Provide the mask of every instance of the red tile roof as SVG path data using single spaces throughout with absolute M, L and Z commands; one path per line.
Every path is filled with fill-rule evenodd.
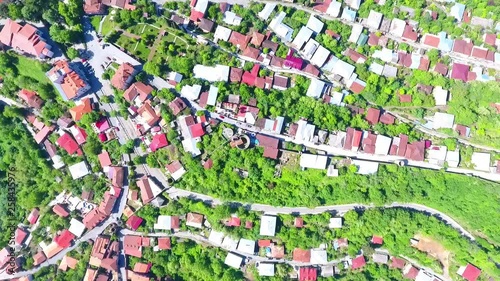
M 379 236 L 376 236 L 374 235 L 371 240 L 371 243 L 377 245 L 382 245 L 383 243 L 383 238 Z
M 391 257 L 391 262 L 389 266 L 389 267 L 393 268 L 402 269 L 405 267 L 406 261 L 402 259 L 400 259 L 396 257 Z
M 311 255 L 311 251 L 309 250 L 304 250 L 299 248 L 295 248 L 293 252 L 293 261 L 307 263 L 311 262 L 310 261 Z
M 143 221 L 143 219 L 135 215 L 133 215 L 129 217 L 126 223 L 127 227 L 128 227 L 134 231 L 137 230 L 142 223 Z
M 464 64 L 457 63 L 453 63 L 452 67 L 451 76 L 452 79 L 458 79 L 463 81 L 466 82 L 468 81 L 469 66 Z
M 171 242 L 170 237 L 162 237 L 158 238 L 158 248 L 161 250 L 167 250 L 171 249 Z
M 243 73 L 243 69 L 232 67 L 231 66 L 230 73 L 230 82 L 234 82 L 239 83 L 241 81 Z
M 30 233 L 26 230 L 20 227 L 18 227 L 15 232 L 15 244 L 17 245 L 21 245 L 25 240 L 29 234 Z
M 357 257 L 352 260 L 352 268 L 353 270 L 358 269 L 364 267 L 366 263 L 365 259 L 363 255 Z
M 438 47 L 440 42 L 440 38 L 431 34 L 426 34 L 424 38 L 424 44 L 436 48 Z
M 470 56 L 472 51 L 473 46 L 474 46 L 472 42 L 468 42 L 464 40 L 460 39 L 458 39 L 454 41 L 453 48 L 453 52 L 455 52 L 468 56 Z
M 194 10 L 196 9 L 191 9 L 190 20 L 194 22 L 196 22 L 200 20 L 200 19 L 204 17 L 204 13 L 199 11 Z
M 371 46 L 377 46 L 379 42 L 379 38 L 376 34 L 372 32 L 372 33 L 369 34 L 368 45 Z
M 279 143 L 279 139 L 278 139 L 268 136 L 260 134 L 257 134 L 256 138 L 258 142 L 258 146 L 265 147 L 274 148 L 278 148 Z
M 141 197 L 143 204 L 147 204 L 148 203 L 155 198 L 154 197 L 149 181 L 149 180 L 147 176 L 145 176 L 137 180 L 136 184 L 140 189 L 141 193 Z
M 299 271 L 299 281 L 316 281 L 317 279 L 317 269 L 313 267 L 301 267 Z
M 108 152 L 105 150 L 103 150 L 98 156 L 99 161 L 102 168 L 106 167 L 107 166 L 111 166 L 112 163 Z
M 46 260 L 46 258 L 45 254 L 41 251 L 39 252 L 33 256 L 33 257 L 34 260 L 33 265 L 36 266 L 42 263 Z
M 205 131 L 201 123 L 197 123 L 193 125 L 192 125 L 189 127 L 191 135 L 194 138 L 198 137 L 202 137 L 205 133 Z
M 256 60 L 259 56 L 260 54 L 260 50 L 249 46 L 243 50 L 242 55 L 243 56 Z
M 480 276 L 481 272 L 481 270 L 474 266 L 468 263 L 464 271 L 461 276 L 465 279 L 469 281 L 476 281 L 479 276 Z
M 213 166 L 213 160 L 211 159 L 207 159 L 203 165 L 204 169 L 211 169 Z
M 496 44 L 497 36 L 496 34 L 488 33 L 489 34 L 485 34 L 484 42 L 489 45 L 491 46 L 495 46 Z
M 27 219 L 30 224 L 33 225 L 36 223 L 39 217 L 39 209 L 37 208 L 33 208 L 29 215 Z
M 251 36 L 247 36 L 235 31 L 232 31 L 229 40 L 230 44 L 231 43 L 235 46 L 241 50 L 247 49 L 246 48 L 251 38 L 249 37 Z
M 272 159 L 278 159 L 279 151 L 279 149 L 267 147 L 264 148 L 263 157 L 264 157 Z
M 23 26 L 16 22 L 10 19 L 7 19 L 0 33 L 0 42 L 15 49 L 18 49 L 24 52 L 37 57 L 43 57 L 49 54 L 50 50 L 50 46 L 36 33 L 40 32 L 33 26 L 29 24 L 26 24 Z
M 122 63 L 118 68 L 111 80 L 111 84 L 116 88 L 121 90 L 125 90 L 127 87 L 131 77 L 135 74 L 135 70 L 133 66 L 129 63 L 125 62 L 127 63 Z
M 413 266 L 411 266 L 403 276 L 408 279 L 410 279 L 415 280 L 415 279 L 418 274 L 419 270 Z
M 69 212 L 61 205 L 60 204 L 56 204 L 52 209 L 54 213 L 61 217 L 65 217 L 69 216 Z
M 422 161 L 424 160 L 425 150 L 425 143 L 424 141 L 420 141 L 418 142 L 414 142 L 407 145 L 407 148 L 405 154 L 405 158 L 415 161 Z
M 68 230 L 66 229 L 62 231 L 60 235 L 55 237 L 54 240 L 57 244 L 58 245 L 63 248 L 67 248 L 70 246 L 71 246 L 72 241 L 75 239 L 75 235 Z
M 144 273 L 149 273 L 150 270 L 152 265 L 151 263 L 145 263 L 137 262 L 134 266 L 134 267 L 133 271 L 137 273 L 141 273 L 146 274 Z
M 262 248 L 263 247 L 269 247 L 271 244 L 271 240 L 266 240 L 260 239 L 262 240 L 258 240 L 258 246 Z
M 150 148 L 152 152 L 154 152 L 159 149 L 164 147 L 168 146 L 168 143 L 166 135 L 163 133 L 158 134 L 154 135 L 150 144 Z
M 399 99 L 401 103 L 408 103 L 412 102 L 412 96 L 410 95 L 399 95 Z
M 82 222 L 88 230 L 91 230 L 92 229 L 103 221 L 106 217 L 106 215 L 100 212 L 99 212 L 98 208 L 95 208 L 85 215 Z
M 430 63 L 430 60 L 426 57 L 421 57 L 420 62 L 418 69 L 424 71 L 428 71 Z
M 34 138 L 36 143 L 39 144 L 43 141 L 51 134 L 54 129 L 54 126 L 44 126 L 35 136 Z
M 231 217 L 228 222 L 227 225 L 233 227 L 239 227 L 241 224 L 241 219 L 237 217 Z
M 304 223 L 303 218 L 299 217 L 296 217 L 294 220 L 294 226 L 298 228 L 302 228 L 304 225 Z
M 404 31 L 402 35 L 403 38 L 408 40 L 411 41 L 415 42 L 416 41 L 418 37 L 418 33 L 414 31 L 412 26 L 408 25 L 406 25 Z
M 307 64 L 303 70 L 303 71 L 312 75 L 316 77 L 318 77 L 320 73 L 319 69 L 314 66 L 311 64 Z
M 149 85 L 147 85 L 141 82 L 135 82 L 124 92 L 123 96 L 126 101 L 131 102 L 136 98 L 138 97 L 141 102 L 144 102 L 150 95 L 154 89 Z
M 437 63 L 435 66 L 434 71 L 435 71 L 439 73 L 444 76 L 446 76 L 448 72 L 448 66 L 445 65 L 441 63 Z
M 265 39 L 265 35 L 255 31 L 252 34 L 252 38 L 250 43 L 257 47 L 261 47 L 260 46 L 264 40 Z
M 352 83 L 349 89 L 353 92 L 357 94 L 361 93 L 364 90 L 365 86 L 355 81 L 355 82 Z
M 181 98 L 177 97 L 173 100 L 173 101 L 169 103 L 169 106 L 172 111 L 174 115 L 177 115 L 183 110 L 187 107 L 183 100 Z
M 471 56 L 477 58 L 482 59 L 486 59 L 488 51 L 487 49 L 474 46 L 472 50 L 472 52 Z
M 370 108 L 367 110 L 367 114 L 366 119 L 370 125 L 374 125 L 378 123 L 379 122 L 380 114 L 380 109 Z
M 52 81 L 56 80 L 60 86 L 63 92 L 67 99 L 72 99 L 84 93 L 89 87 L 88 83 L 76 72 L 71 68 L 68 61 L 60 60 L 55 62 L 53 67 L 48 73 Z
M 401 134 L 399 135 L 400 141 L 399 146 L 397 151 L 397 155 L 400 156 L 404 157 L 406 153 L 408 141 L 408 136 L 403 134 Z
M 38 109 L 40 109 L 44 102 L 38 95 L 35 91 L 31 91 L 26 89 L 23 89 L 19 91 L 18 96 L 29 106 Z
M 68 109 L 74 121 L 80 121 L 81 119 L 84 115 L 93 111 L 92 106 L 92 104 L 90 98 L 85 98 L 81 100 L 81 103 L 72 108 Z
M 352 148 L 359 148 L 363 132 L 355 129 L 353 137 Z
M 123 247 L 125 255 L 129 255 L 134 256 L 140 258 L 142 257 L 142 238 L 139 236 L 126 235 L 123 240 Z
M 390 125 L 394 124 L 395 120 L 395 117 L 392 115 L 386 112 L 382 114 L 379 121 L 384 124 L 389 125 Z

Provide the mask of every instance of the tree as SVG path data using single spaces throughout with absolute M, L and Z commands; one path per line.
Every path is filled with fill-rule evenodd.
M 135 80 L 139 82 L 146 82 L 147 78 L 147 76 L 145 72 L 141 72 L 139 73 L 135 76 Z
M 79 55 L 79 51 L 72 47 L 67 50 L 67 54 L 70 60 L 72 60 L 78 57 Z
M 49 30 L 49 33 L 52 39 L 57 42 L 63 44 L 75 42 L 77 38 L 75 36 L 76 34 L 72 31 L 60 25 L 55 24 L 57 25 L 52 25 Z

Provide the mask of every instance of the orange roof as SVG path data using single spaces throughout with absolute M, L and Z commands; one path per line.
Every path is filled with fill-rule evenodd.
M 63 271 L 66 271 L 68 267 L 72 269 L 75 269 L 78 262 L 78 260 L 74 258 L 68 256 L 64 256 L 59 266 L 59 269 Z
M 89 268 L 87 268 L 83 281 L 93 281 L 95 279 L 97 272 L 96 270 Z
M 138 114 L 147 122 L 149 126 L 153 126 L 154 125 L 159 121 L 160 117 L 159 117 L 151 106 L 150 103 L 146 102 L 138 109 Z
M 39 252 L 33 256 L 34 261 L 33 265 L 35 266 L 40 264 L 43 263 L 46 259 L 46 257 L 44 253 L 43 252 Z
M 81 94 L 80 90 L 88 86 L 86 82 L 80 77 L 80 75 L 71 68 L 68 61 L 60 60 L 55 62 L 53 68 L 49 70 L 48 75 L 52 81 L 57 81 L 60 87 L 67 99 L 72 99 L 76 97 Z
M 133 281 L 148 281 L 151 279 L 146 276 L 142 275 L 130 270 L 127 270 L 127 279 Z
M 55 241 L 50 244 L 44 249 L 44 252 L 48 259 L 54 256 L 58 253 L 63 250 L 63 247 L 59 246 Z
M 153 90 L 153 88 L 149 85 L 147 85 L 141 82 L 135 82 L 125 91 L 123 95 L 124 99 L 128 101 L 128 102 L 132 102 L 139 95 L 139 99 L 143 102 L 146 100 Z
M 111 80 L 111 84 L 116 88 L 121 90 L 125 90 L 127 88 L 128 84 L 128 80 L 134 75 L 135 71 L 134 67 L 129 63 L 124 63 L 119 66 L 119 67 L 115 73 Z
M 137 273 L 148 273 L 151 267 L 151 263 L 143 263 L 139 262 L 135 264 L 134 267 L 133 271 Z
M 85 98 L 83 99 L 82 99 L 80 104 L 74 107 L 69 110 L 72 117 L 74 121 L 80 121 L 84 114 L 86 114 L 92 112 L 92 106 L 90 98 Z

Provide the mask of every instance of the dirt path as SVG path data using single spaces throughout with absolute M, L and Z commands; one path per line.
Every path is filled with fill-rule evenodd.
M 131 38 L 139 40 L 141 39 L 141 36 L 139 36 L 135 34 L 134 34 L 122 29 L 117 29 L 119 28 L 115 29 L 120 32 L 124 35 Z
M 165 31 L 163 28 L 159 30 L 159 33 L 154 42 L 149 55 L 147 61 L 151 61 L 153 58 L 156 52 L 156 50 L 160 42 L 164 35 Z
M 450 252 L 445 249 L 441 244 L 435 241 L 430 238 L 422 236 L 418 234 L 414 238 L 418 240 L 418 244 L 412 245 L 419 250 L 427 253 L 431 256 L 435 258 L 440 262 L 442 266 L 443 274 L 445 277 L 449 278 L 450 254 Z

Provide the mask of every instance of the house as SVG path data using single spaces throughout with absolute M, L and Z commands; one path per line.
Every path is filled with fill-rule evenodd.
M 375 145 L 375 149 L 374 153 L 377 155 L 388 155 L 389 151 L 391 146 L 392 138 L 386 136 L 380 135 L 378 135 L 376 139 Z
M 229 79 L 231 83 L 240 83 L 243 75 L 243 69 L 239 68 L 232 67 L 231 66 L 230 71 Z
M 434 97 L 436 106 L 444 106 L 447 104 L 448 98 L 448 91 L 443 89 L 441 86 L 438 86 L 433 89 L 432 93 Z
M 452 51 L 466 56 L 470 56 L 472 52 L 472 50 L 474 46 L 472 42 L 460 39 L 458 39 L 454 41 L 453 47 Z
M 454 17 L 458 22 L 461 22 L 464 16 L 464 14 L 466 6 L 463 4 L 459 3 L 455 3 L 455 5 L 451 7 L 450 12 L 450 16 Z
M 369 29 L 374 30 L 378 30 L 382 21 L 383 16 L 382 13 L 377 12 L 372 10 L 371 9 L 368 17 L 366 21 L 366 25 L 367 25 Z
M 258 270 L 259 276 L 269 276 L 271 277 L 275 275 L 275 266 L 273 263 L 269 263 L 261 262 L 260 263 L 256 263 L 256 266 Z
M 123 239 L 123 248 L 125 255 L 128 255 L 140 258 L 142 257 L 142 238 L 139 236 L 126 235 Z
M 154 135 L 149 146 L 151 152 L 154 152 L 161 148 L 168 146 L 168 143 L 166 135 L 163 133 L 158 134 Z
M 189 100 L 196 100 L 198 99 L 202 88 L 201 85 L 200 85 L 194 84 L 196 85 L 186 85 L 182 87 L 181 92 L 181 96 L 186 98 Z
M 81 156 L 82 152 L 77 143 L 70 134 L 66 133 L 65 132 L 62 136 L 57 139 L 56 143 L 62 148 L 70 155 L 72 155 L 76 153 Z
M 137 97 L 139 102 L 138 104 L 140 104 L 144 102 L 151 97 L 151 94 L 154 89 L 149 85 L 147 85 L 141 82 L 135 82 L 124 92 L 123 96 L 126 101 L 130 103 L 132 103 Z
M 101 213 L 97 208 L 92 210 L 84 216 L 83 221 L 83 223 L 88 230 L 90 230 L 92 229 L 103 221 L 106 217 L 106 215 L 102 213 Z
M 33 256 L 33 261 L 34 259 L 33 264 L 35 266 L 39 265 L 44 262 L 45 262 L 47 258 L 46 258 L 45 254 L 41 251 L 39 252 Z
M 187 107 L 185 103 L 182 99 L 183 98 L 176 97 L 174 100 L 169 103 L 169 106 L 172 111 L 172 112 L 174 115 L 178 115 L 180 113 Z
M 214 42 L 216 43 L 220 40 L 224 41 L 228 41 L 232 33 L 232 31 L 228 28 L 221 26 L 223 25 L 218 25 L 215 31 L 214 36 Z
M 452 129 L 453 128 L 454 120 L 454 115 L 440 112 L 436 112 L 433 118 L 433 129 L 446 128 Z
M 288 89 L 288 84 L 289 78 L 285 76 L 276 75 L 275 73 L 273 80 L 273 89 L 282 90 L 282 91 Z
M 69 109 L 69 113 L 71 114 L 73 120 L 76 121 L 80 121 L 83 116 L 88 113 L 91 113 L 93 110 L 92 106 L 92 102 L 90 98 L 85 98 L 81 100 L 76 102 L 76 106 Z
M 190 226 L 196 228 L 202 228 L 203 223 L 204 219 L 204 216 L 200 214 L 190 212 L 190 213 L 187 214 L 186 223 L 187 226 Z
M 137 72 L 134 67 L 134 66 L 127 62 L 125 62 L 120 65 L 115 73 L 111 79 L 111 82 L 112 86 L 120 90 L 125 90 L 129 86 Z
M 302 26 L 298 33 L 292 42 L 292 46 L 298 50 L 301 50 L 303 46 L 311 37 L 313 33 L 313 31 L 309 28 L 305 26 Z
M 205 108 L 207 105 L 214 106 L 216 105 L 218 93 L 218 88 L 212 85 L 210 85 L 210 88 L 208 92 L 204 92 L 200 95 L 199 104 L 201 107 Z
M 35 91 L 33 91 L 25 89 L 21 89 L 18 94 L 18 97 L 24 101 L 28 106 L 39 110 L 43 104 L 44 102 L 38 95 Z
M 397 269 L 401 269 L 405 268 L 406 262 L 405 260 L 392 256 L 390 260 L 391 260 L 391 262 L 389 266 L 391 268 Z
M 362 0 L 344 0 L 345 4 L 352 8 L 356 10 L 359 10 L 360 6 Z
M 140 123 L 145 123 L 142 125 L 147 125 L 145 131 L 146 131 L 151 127 L 157 124 L 161 118 L 162 117 L 158 116 L 154 109 L 152 108 L 150 103 L 149 102 L 145 102 L 138 110 L 138 114 L 140 117 L 142 122 Z
M 380 109 L 370 108 L 367 110 L 367 114 L 366 119 L 370 125 L 374 125 L 378 123 L 379 122 L 380 114 Z
M 451 74 L 451 78 L 454 79 L 462 80 L 463 82 L 467 82 L 468 80 L 469 68 L 471 68 L 467 65 L 459 63 L 453 63 L 452 68 Z
M 229 75 L 230 71 L 230 67 L 225 65 L 206 66 L 197 64 L 199 65 L 195 65 L 193 69 L 194 77 L 197 78 L 206 80 L 210 82 L 216 82 L 220 81 L 227 82 L 228 80 Z M 194 87 L 196 91 L 198 85 L 194 85 L 191 87 Z M 200 89 L 201 91 L 201 87 L 200 85 Z
M 208 33 L 212 31 L 214 27 L 215 24 L 216 23 L 210 20 L 205 18 L 201 18 L 199 24 L 198 22 L 198 26 L 203 32 Z
M 333 217 L 335 218 L 330 218 L 328 227 L 331 229 L 335 229 L 342 228 L 343 222 L 341 217 Z
M 363 27 L 361 24 L 354 24 L 352 27 L 351 33 L 349 38 L 348 41 L 349 42 L 353 43 L 357 43 L 358 40 L 362 33 L 364 28 Z
M 234 31 L 232 31 L 228 41 L 239 49 L 242 50 L 246 49 L 247 46 L 251 38 L 249 37 L 251 36 L 244 35 L 238 32 Z
M 48 136 L 52 133 L 55 127 L 53 126 L 45 126 L 37 133 L 36 134 L 34 138 L 36 143 L 39 144 L 46 140 Z
M 454 126 L 454 130 L 459 134 L 459 136 L 467 138 L 470 136 L 470 128 L 466 126 L 457 124 Z
M 61 205 L 59 204 L 57 204 L 53 206 L 52 211 L 56 214 L 61 217 L 65 217 L 69 216 L 69 212 Z
M 158 243 L 159 244 L 155 247 L 158 247 L 158 250 L 167 250 L 171 249 L 171 242 L 170 237 L 159 237 L 157 241 Z
M 15 245 L 19 246 L 23 244 L 26 239 L 29 235 L 30 232 L 21 227 L 17 227 L 14 234 L 15 238 Z
M 285 24 L 283 24 L 283 20 L 286 16 L 286 12 L 282 11 L 280 13 L 276 15 L 274 19 L 270 21 L 269 28 L 275 32 L 277 36 L 278 36 L 286 43 L 290 42 L 292 36 L 294 32 L 294 30 Z
M 38 29 L 31 25 L 26 23 L 24 26 L 10 19 L 7 19 L 0 33 L 0 41 L 3 45 L 11 47 L 16 50 L 41 59 L 53 57 L 52 46 L 47 43 L 45 39 L 42 38 L 42 33 Z
M 448 73 L 448 66 L 444 65 L 446 64 L 441 63 L 437 63 L 434 68 L 434 71 L 444 76 L 446 76 Z
M 134 231 L 138 229 L 142 223 L 143 221 L 143 219 L 142 218 L 135 215 L 131 215 L 126 222 L 126 226 L 132 230 Z
M 389 32 L 390 34 L 398 37 L 402 37 L 406 27 L 406 22 L 402 20 L 396 18 L 391 21 L 390 29 L 389 27 Z
M 103 5 L 109 6 L 110 7 L 128 10 L 135 10 L 136 8 L 135 6 L 131 4 L 131 0 L 101 0 Z
M 194 22 L 196 22 L 202 18 L 203 18 L 208 6 L 208 0 L 194 0 L 190 3 L 191 9 L 190 20 Z
M 454 41 L 452 39 L 448 38 L 448 36 L 444 31 L 439 33 L 438 32 L 439 42 L 438 49 L 443 52 L 450 52 L 452 49 Z
M 483 40 L 485 44 L 492 46 L 497 46 L 497 35 L 493 33 L 485 33 L 483 36 Z
M 401 37 L 404 39 L 402 40 L 409 41 L 416 42 L 416 41 L 418 37 L 418 33 L 415 31 L 414 30 L 412 26 L 408 25 L 406 25 L 404 29 L 404 31 Z
M 81 128 L 76 125 L 73 125 L 73 126 L 69 128 L 69 130 L 73 136 L 79 146 L 85 143 L 87 138 L 87 133 Z
M 353 22 L 355 21 L 357 12 L 348 8 L 344 8 L 342 13 L 341 18 L 342 19 L 348 22 Z
M 157 217 L 157 222 L 158 223 L 154 224 L 154 229 L 177 231 L 180 229 L 180 224 L 179 217 L 177 216 L 169 216 L 161 215 Z
M 293 256 L 292 260 L 296 262 L 309 263 L 311 259 L 311 250 L 304 250 L 299 248 L 295 248 L 292 255 Z
M 315 98 L 319 98 L 322 96 L 324 88 L 325 88 L 326 84 L 326 83 L 318 79 L 312 77 L 311 82 L 306 93 L 307 96 Z
M 167 167 L 166 167 L 171 176 L 174 180 L 177 180 L 183 176 L 186 172 L 186 171 L 182 165 L 178 160 L 175 161 L 167 165 Z
M 310 60 L 311 63 L 319 67 L 322 67 L 330 55 L 330 51 L 329 51 L 324 47 L 320 45 L 319 46 Z
M 360 255 L 352 260 L 352 269 L 354 270 L 359 269 L 365 266 L 366 265 L 366 261 L 363 255 Z
M 458 149 L 454 151 L 447 151 L 446 155 L 445 160 L 448 164 L 448 167 L 452 167 L 454 168 L 458 167 L 458 166 L 460 162 L 460 154 Z
M 229 252 L 225 259 L 224 263 L 227 265 L 236 269 L 239 269 L 243 261 L 243 257 L 240 256 Z
M 123 187 L 124 183 L 124 167 L 118 166 L 110 166 L 108 170 L 108 178 L 112 179 L 111 180 L 112 186 L 117 187 Z
M 382 237 L 373 235 L 371 241 L 370 240 L 371 244 L 376 245 L 382 245 L 383 243 L 383 239 Z
M 313 267 L 300 267 L 298 273 L 299 278 L 297 279 L 300 281 L 316 281 L 317 279 L 317 268 Z
M 238 16 L 233 12 L 229 11 L 225 11 L 224 14 L 223 20 L 226 24 L 231 25 L 238 26 L 241 24 L 242 20 L 242 18 Z
M 366 62 L 367 58 L 367 57 L 361 54 L 350 48 L 349 48 L 344 51 L 344 55 L 350 58 L 350 59 L 356 63 L 360 63 L 362 64 Z
M 106 12 L 105 5 L 103 5 L 102 0 L 85 0 L 84 3 L 83 8 L 84 12 L 88 15 L 98 15 L 103 14 Z
M 372 258 L 375 263 L 387 264 L 389 259 L 389 256 L 387 254 L 380 252 L 375 252 L 374 254 L 373 252 Z
M 140 190 L 141 196 L 141 197 L 143 204 L 146 204 L 153 200 L 155 196 L 154 195 L 150 185 L 149 178 L 146 176 L 143 177 L 136 181 L 136 183 Z
M 276 227 L 277 221 L 277 216 L 264 215 L 261 217 L 260 234 L 262 236 L 275 236 Z
M 276 6 L 276 4 L 274 3 L 266 3 L 266 4 L 262 10 L 258 13 L 258 17 L 265 21 L 267 21 L 269 17 L 274 10 Z
M 422 39 L 421 42 L 425 45 L 435 48 L 438 48 L 440 42 L 440 38 L 437 36 L 430 34 L 425 34 Z
M 301 154 L 300 161 L 300 167 L 303 169 L 319 169 L 323 170 L 326 169 L 328 158 L 328 157 L 323 155 L 307 154 Z
M 241 55 L 243 57 L 254 60 L 257 60 L 260 54 L 260 50 L 252 47 L 248 46 L 243 51 Z
M 423 141 L 418 141 L 420 142 L 415 142 L 407 144 L 405 154 L 405 158 L 415 161 L 422 161 L 424 160 L 425 148 L 425 142 Z
M 380 117 L 379 121 L 384 124 L 389 125 L 390 125 L 394 124 L 395 120 L 395 117 L 389 113 L 385 112 L 380 116 Z
M 481 273 L 481 270 L 474 266 L 475 265 L 467 264 L 468 265 L 464 267 L 460 267 L 458 271 L 457 272 L 458 275 L 462 276 L 465 280 L 470 281 L 476 281 L 479 277 Z
M 313 15 L 311 14 L 308 21 L 306 25 L 306 27 L 313 31 L 314 33 L 319 34 L 323 30 L 324 24 L 324 23 Z
M 491 155 L 488 153 L 473 152 L 471 159 L 471 163 L 474 165 L 474 169 L 477 170 L 488 172 L 490 171 Z
M 320 72 L 318 68 L 315 67 L 311 64 L 307 64 L 302 71 L 311 75 L 315 77 L 319 77 Z
M 85 74 L 81 69 L 76 63 L 70 63 L 64 60 L 59 60 L 53 64 L 53 67 L 45 74 L 53 84 L 56 89 L 60 95 L 65 101 L 74 99 L 79 97 L 83 95 L 88 92 L 91 88 L 90 84 L 86 80 Z
M 76 259 L 65 255 L 62 259 L 58 268 L 60 270 L 65 271 L 63 272 L 67 271 L 68 268 L 75 269 L 79 261 Z
M 252 255 L 255 253 L 255 244 L 256 244 L 254 240 L 252 240 L 241 238 L 238 244 L 237 250 L 241 252 L 246 253 Z
M 67 248 L 70 246 L 71 246 L 72 241 L 75 239 L 75 235 L 68 230 L 66 229 L 61 232 L 61 234 L 55 237 L 54 240 L 57 244 L 58 245 L 63 248 Z

